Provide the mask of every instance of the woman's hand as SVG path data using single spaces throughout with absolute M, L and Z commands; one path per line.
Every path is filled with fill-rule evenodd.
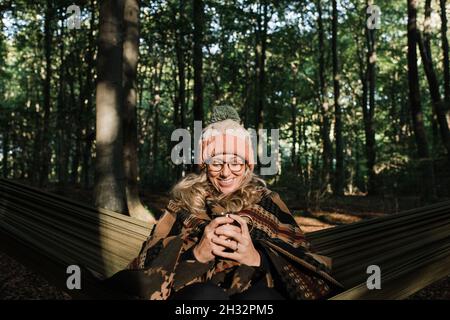
M 221 247 L 215 247 L 212 252 L 215 255 L 234 260 L 242 264 L 245 264 L 249 266 L 260 266 L 261 262 L 261 258 L 259 253 L 254 246 L 250 235 L 246 221 L 238 215 L 231 214 L 228 216 L 240 224 L 240 228 L 232 225 L 223 225 L 216 228 L 215 235 L 212 239 L 213 243 Z M 225 248 L 230 248 L 235 252 L 224 252 Z M 224 239 L 220 236 L 224 236 L 228 239 Z M 228 240 L 232 238 L 232 242 Z
M 204 229 L 203 235 L 201 239 L 198 244 L 194 247 L 193 252 L 194 255 L 197 260 L 202 263 L 206 263 L 210 261 L 215 259 L 215 254 L 214 256 L 213 251 L 221 251 L 226 249 L 219 244 L 212 242 L 212 240 L 215 236 L 215 229 L 224 224 L 229 224 L 235 221 L 231 218 L 226 216 L 213 219 Z

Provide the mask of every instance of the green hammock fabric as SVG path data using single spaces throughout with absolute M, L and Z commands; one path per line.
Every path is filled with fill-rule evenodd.
M 138 253 L 142 244 L 150 233 L 152 226 L 127 216 L 106 210 L 93 208 L 84 204 L 11 181 L 0 179 L 0 249 L 41 274 L 50 281 L 76 298 L 87 298 L 98 295 L 95 281 L 83 283 L 83 290 L 66 290 L 66 268 L 73 264 L 82 266 L 96 273 L 108 277 L 125 267 Z M 318 253 L 333 258 L 333 276 L 345 286 L 347 290 L 331 299 L 403 299 L 430 284 L 450 274 L 450 201 L 399 213 L 384 216 L 307 234 L 308 239 Z M 366 285 L 366 281 L 369 276 L 366 271 L 369 265 L 378 265 L 381 269 L 381 290 L 369 290 Z M 103 298 L 114 298 L 112 295 Z

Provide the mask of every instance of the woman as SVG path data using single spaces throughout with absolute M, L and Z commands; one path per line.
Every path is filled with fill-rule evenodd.
M 150 299 L 316 299 L 328 297 L 342 286 L 329 275 L 330 259 L 311 252 L 309 244 L 286 206 L 277 194 L 267 189 L 264 181 L 254 174 L 253 150 L 249 133 L 239 124 L 240 120 L 235 110 L 227 106 L 215 108 L 211 125 L 204 129 L 200 143 L 199 161 L 201 169 L 200 173 L 187 175 L 172 190 L 172 198 L 163 215 L 142 247 L 139 255 L 129 265 L 126 270 L 120 272 L 108 280 L 110 284 L 119 285 L 135 296 Z

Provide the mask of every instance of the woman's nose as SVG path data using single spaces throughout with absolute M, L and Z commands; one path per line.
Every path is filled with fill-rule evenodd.
M 224 164 L 223 168 L 221 172 L 221 176 L 225 177 L 229 176 L 231 172 L 229 168 L 228 164 Z

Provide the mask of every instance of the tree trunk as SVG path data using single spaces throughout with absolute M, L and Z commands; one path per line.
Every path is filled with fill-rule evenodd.
M 369 117 L 368 106 L 368 68 L 367 68 L 369 64 L 367 59 L 366 63 L 366 67 L 364 67 L 364 58 L 360 58 L 360 80 L 362 84 L 361 106 L 363 113 L 364 128 L 365 138 L 365 149 L 366 165 L 368 173 L 368 180 L 367 186 L 364 187 L 364 191 L 368 189 L 367 187 L 370 185 L 371 173 L 370 174 L 371 169 L 369 163 L 369 148 L 371 137 L 370 128 L 372 128 L 371 121 Z
M 45 61 L 45 76 L 43 92 L 44 97 L 43 110 L 44 114 L 43 123 L 43 129 L 41 146 L 40 171 L 39 186 L 41 187 L 47 184 L 48 179 L 50 155 L 50 141 L 49 128 L 50 120 L 51 88 L 52 68 L 51 64 L 52 48 L 52 31 L 53 9 L 51 0 L 46 0 L 46 9 L 44 25 L 44 39 Z
M 364 26 L 366 34 L 366 44 L 367 52 L 365 53 L 360 49 L 365 47 L 364 46 L 359 37 L 358 34 L 355 34 L 356 40 L 357 55 L 359 62 L 359 75 L 362 88 L 361 101 L 361 105 L 363 116 L 364 125 L 365 141 L 365 149 L 366 165 L 368 173 L 369 179 L 368 184 L 364 183 L 364 184 L 361 190 L 365 192 L 370 184 L 371 175 L 370 171 L 374 167 L 370 168 L 369 161 L 369 148 L 371 137 L 372 120 L 370 117 L 368 102 L 368 80 L 369 76 L 370 56 L 369 52 L 370 50 L 370 38 L 368 34 L 368 30 L 365 24 L 366 19 L 361 19 Z M 359 175 L 359 169 L 356 174 Z M 357 160 L 357 167 L 359 163 Z
M 154 105 L 154 115 L 153 124 L 154 122 L 153 131 L 153 139 L 152 143 L 153 163 L 153 167 L 154 171 L 152 172 L 154 176 L 158 168 L 159 154 L 158 150 L 159 132 L 159 103 L 158 103 Z
M 83 117 L 84 111 L 85 89 L 83 85 L 83 81 L 81 72 L 77 72 L 77 70 L 74 70 L 78 73 L 79 93 L 78 101 L 76 101 L 75 95 L 73 98 L 75 121 L 75 150 L 72 161 L 71 182 L 75 184 L 79 184 L 79 167 L 81 162 L 82 142 L 83 138 L 82 137 Z M 79 57 L 79 53 L 76 54 L 75 57 Z
M 265 69 L 266 55 L 267 41 L 267 37 L 268 19 L 269 21 L 268 12 L 268 4 L 263 0 L 263 23 L 259 25 L 260 39 L 260 43 L 258 43 L 259 63 L 259 72 L 258 76 L 259 90 L 257 98 L 257 128 L 262 130 L 263 126 L 263 118 L 265 99 L 265 84 L 266 80 Z
M 337 195 L 343 195 L 344 193 L 345 176 L 344 171 L 344 150 L 343 146 L 341 109 L 339 100 L 340 98 L 340 85 L 339 81 L 340 77 L 340 71 L 337 46 L 337 35 L 338 16 L 336 0 L 332 0 L 332 46 L 333 68 L 333 77 L 334 99 L 335 123 L 335 132 L 336 154 L 335 188 L 334 193 Z
M 301 180 L 300 180 L 303 185 L 305 184 L 304 167 L 303 168 L 302 157 L 302 151 L 301 153 L 302 148 L 302 144 L 303 140 L 306 140 L 306 137 L 303 136 L 303 129 L 305 125 L 303 123 L 303 117 L 302 113 L 300 113 L 298 121 L 298 140 L 299 152 L 296 158 L 297 163 L 296 161 L 297 172 L 299 173 Z
M 177 61 L 178 85 L 178 91 L 177 100 L 179 108 L 180 115 L 179 119 L 181 128 L 186 128 L 185 112 L 186 114 L 186 89 L 185 85 L 186 81 L 186 76 L 184 42 L 184 25 L 185 3 L 183 0 L 179 0 L 179 14 L 180 16 L 178 20 L 176 20 L 176 39 L 175 46 Z
M 157 64 L 156 70 L 155 81 L 155 88 L 154 92 L 155 94 L 153 104 L 153 110 L 152 121 L 153 125 L 152 140 L 152 146 L 151 150 L 152 154 L 151 161 L 152 174 L 154 174 L 157 169 L 158 155 L 159 155 L 158 151 L 159 131 L 159 105 L 161 101 L 161 96 L 160 98 L 161 90 L 161 84 L 163 71 L 165 63 L 165 58 L 163 61 Z
M 173 90 L 171 90 L 173 93 L 172 97 L 173 105 L 173 123 L 175 128 L 179 128 L 181 120 L 180 119 L 180 106 L 178 93 L 179 89 L 178 82 L 177 68 L 173 65 L 177 62 L 173 61 L 175 62 L 172 65 L 171 63 L 172 67 Z
M 446 149 L 448 158 L 450 161 L 450 135 L 444 107 L 439 91 L 439 86 L 437 77 L 434 69 L 431 50 L 429 28 L 431 13 L 431 0 L 426 0 L 425 5 L 425 30 L 423 38 L 421 36 L 418 32 L 418 42 L 425 72 L 428 82 L 431 99 L 434 113 L 436 116 L 443 145 Z
M 177 83 L 174 102 L 174 122 L 175 128 L 186 128 L 186 74 L 185 51 L 184 34 L 185 36 L 185 21 L 184 17 L 185 13 L 185 1 L 179 0 L 177 10 L 174 14 L 173 18 L 175 29 L 175 41 L 176 65 L 176 73 Z M 183 176 L 184 170 L 184 165 L 177 165 L 175 170 L 177 179 L 179 179 Z M 177 19 L 177 11 L 179 15 Z
M 416 141 L 419 160 L 419 164 L 422 174 L 421 178 L 423 189 L 423 195 L 428 200 L 435 198 L 435 191 L 433 166 L 430 157 L 424 124 L 424 117 L 421 106 L 419 79 L 417 63 L 417 53 L 416 49 L 417 43 L 417 0 L 407 0 L 408 8 L 408 31 L 407 35 L 408 39 L 408 68 L 409 90 L 410 107 L 413 125 Z
M 255 57 L 256 61 L 255 68 L 256 68 L 255 72 L 256 80 L 255 84 L 256 88 L 255 92 L 256 104 L 256 110 L 255 129 L 257 130 L 258 138 L 257 153 L 262 155 L 263 137 L 261 134 L 264 124 L 265 94 L 265 84 L 266 80 L 265 69 L 267 39 L 268 19 L 269 21 L 268 12 L 268 3 L 264 0 L 258 6 L 257 20 Z M 256 157 L 258 170 L 260 167 L 259 157 Z M 261 11 L 261 5 L 262 7 L 262 14 Z
M 34 103 L 34 129 L 35 127 L 33 138 L 34 138 L 33 145 L 33 150 L 32 155 L 40 155 L 40 145 L 42 134 L 42 130 L 37 129 L 42 127 L 42 121 L 40 111 L 39 113 L 40 98 L 39 94 L 35 88 L 34 96 L 35 94 Z M 32 160 L 32 165 L 30 166 L 29 177 L 30 180 L 33 185 L 38 185 L 40 177 L 39 174 L 41 159 L 38 157 L 34 156 Z M 32 65 L 33 75 L 37 74 L 36 73 Z
M 376 74 L 375 76 L 377 59 L 376 52 L 376 46 L 375 29 L 368 29 L 366 25 L 365 29 L 366 31 L 367 59 L 366 57 L 367 69 L 368 92 L 369 104 L 367 109 L 367 99 L 363 107 L 363 112 L 366 143 L 366 152 L 368 175 L 368 194 L 373 195 L 377 193 L 376 180 L 376 174 L 374 169 L 376 158 L 376 148 L 374 124 L 375 96 Z M 367 6 L 370 4 L 367 1 Z
M 244 73 L 245 75 L 245 91 L 244 104 L 243 118 L 244 127 L 248 129 L 251 123 L 250 115 L 251 101 L 251 87 L 252 89 L 251 80 L 251 76 L 250 74 L 251 68 L 249 65 L 250 56 L 248 48 L 246 48 L 245 53 L 245 62 L 246 60 Z M 214 90 L 218 92 L 218 89 Z M 214 87 L 218 87 L 218 85 L 216 86 Z
M 193 38 L 194 44 L 193 56 L 194 72 L 194 99 L 193 110 L 194 120 L 199 121 L 203 121 L 204 116 L 203 107 L 203 82 L 202 78 L 203 68 L 203 55 L 202 51 L 203 45 L 204 13 L 204 9 L 203 0 L 193 0 L 193 9 L 194 34 Z
M 118 212 L 126 213 L 125 190 L 125 181 L 123 169 L 123 143 L 122 120 L 122 61 L 123 41 L 122 36 L 123 4 L 122 0 L 101 0 L 100 5 L 98 61 L 97 70 L 98 78 L 96 94 L 96 170 L 95 193 L 95 203 L 97 207 L 105 208 Z
M 57 114 L 57 143 L 56 141 L 57 148 L 56 152 L 57 158 L 57 174 L 59 186 L 65 187 L 67 183 L 68 159 L 68 151 L 66 139 L 67 135 L 66 126 L 66 114 L 65 105 L 66 76 L 65 72 L 66 64 L 65 58 L 64 37 L 65 33 L 64 33 L 66 26 L 62 25 L 60 31 L 59 44 L 60 42 L 60 48 L 59 87 L 58 95 Z M 61 10 L 61 18 L 63 22 L 65 14 L 64 10 Z
M 13 179 L 17 179 L 18 175 L 18 162 L 20 161 L 18 158 L 18 151 L 16 147 L 13 147 L 11 151 L 11 170 L 12 168 L 11 177 Z M 18 130 L 20 128 L 17 128 L 15 119 L 16 115 L 11 114 L 11 122 L 10 133 L 11 145 L 13 146 L 17 146 L 19 145 Z
M 297 139 L 297 126 L 296 122 L 297 116 L 297 104 L 296 97 L 292 97 L 291 106 L 291 123 L 292 137 L 291 158 L 291 163 L 294 170 L 296 173 L 297 161 L 296 149 Z
M 94 37 L 95 23 L 95 1 L 91 0 L 91 9 L 92 15 L 90 23 L 90 28 L 88 38 L 88 48 L 86 57 L 86 61 L 88 68 L 86 74 L 85 84 L 87 96 L 85 108 L 85 113 L 84 128 L 85 132 L 84 139 L 83 161 L 82 168 L 83 184 L 86 189 L 90 187 L 90 181 L 91 151 L 94 138 L 94 134 L 92 131 L 92 114 L 94 109 L 93 106 L 93 94 L 95 81 L 94 80 L 94 69 L 95 41 Z
M 0 124 L 2 132 L 2 174 L 3 178 L 7 179 L 8 173 L 8 160 L 9 138 L 9 117 L 6 112 L 3 111 L 0 117 Z M 0 87 L 0 110 L 4 110 L 3 101 L 4 99 L 4 92 L 2 87 Z M 3 35 L 0 35 L 0 48 L 3 48 L 4 43 L 4 39 Z M 0 60 L 4 62 L 4 53 L 0 51 Z M 3 30 L 4 25 L 2 19 L 0 19 L 0 30 Z M 3 64 L 0 68 L 0 73 L 4 74 L 3 73 Z M 28 90 L 25 91 L 28 93 Z M 28 103 L 28 98 L 27 101 Z
M 70 99 L 70 103 L 69 122 L 70 124 L 68 146 L 69 144 L 69 153 L 72 153 L 70 167 L 71 167 L 69 180 L 72 184 L 76 183 L 78 171 L 78 164 L 77 147 L 79 139 L 78 134 L 78 116 L 80 112 L 79 107 L 76 102 L 75 83 L 74 79 L 76 75 L 76 70 L 72 70 L 72 74 L 69 67 L 67 73 L 69 79 L 73 79 L 69 83 Z M 74 58 L 68 66 L 74 66 Z M 72 143 L 74 145 L 74 149 L 72 152 Z M 75 135 L 72 133 L 75 132 Z M 72 137 L 75 136 L 75 139 Z
M 2 159 L 2 170 L 3 178 L 8 178 L 9 174 L 8 162 L 9 144 L 9 113 L 8 115 L 4 121 L 5 121 L 5 123 L 3 129 L 3 137 L 2 150 L 3 154 Z M 5 117 L 6 113 L 4 113 Z
M 430 40 L 431 34 L 430 30 L 431 24 L 431 15 L 432 11 L 431 6 L 431 0 L 425 0 L 425 12 L 424 27 L 423 38 L 418 29 L 419 34 L 418 37 L 419 49 L 422 57 L 422 50 L 420 46 L 424 43 L 424 49 L 428 52 L 430 59 L 431 65 L 432 67 L 433 62 L 430 45 Z M 434 153 L 434 150 L 438 150 L 439 146 L 439 130 L 438 117 L 436 113 L 436 109 L 434 106 L 434 102 L 432 99 L 432 115 L 431 119 L 432 133 L 432 145 L 431 149 Z M 424 64 L 424 69 L 427 68 Z M 439 96 L 440 101 L 440 93 Z M 444 115 L 445 117 L 445 110 Z
M 123 55 L 123 76 L 124 96 L 123 130 L 124 144 L 123 148 L 124 154 L 124 169 L 126 180 L 126 195 L 128 211 L 131 217 L 152 223 L 156 221 L 151 213 L 142 205 L 139 194 L 138 178 L 139 174 L 137 152 L 137 124 L 136 111 L 137 95 L 136 80 L 139 51 L 139 15 L 140 13 L 139 0 L 125 0 L 124 13 L 124 32 Z
M 325 50 L 324 45 L 324 31 L 322 9 L 321 0 L 318 0 L 317 4 L 318 12 L 318 25 L 319 33 L 318 31 L 319 67 L 319 76 L 320 94 L 321 112 L 322 122 L 321 127 L 322 145 L 322 170 L 321 177 L 323 186 L 325 190 L 330 183 L 332 168 L 332 144 L 330 138 L 330 127 L 328 95 L 328 89 L 325 70 L 325 59 L 324 54 Z
M 449 50 L 449 46 L 447 36 L 447 27 L 446 4 L 446 0 L 440 0 L 440 5 L 441 27 L 441 37 L 443 57 L 444 81 L 444 96 L 445 106 L 447 114 L 447 121 L 450 121 L 450 65 Z

